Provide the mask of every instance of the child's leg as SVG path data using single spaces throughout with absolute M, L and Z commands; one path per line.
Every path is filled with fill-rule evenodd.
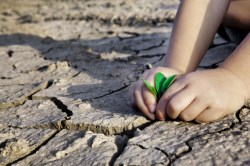
M 235 28 L 243 30 L 250 30 L 250 1 L 248 0 L 232 0 L 229 7 L 228 11 L 223 22 L 224 25 L 233 28 Z
M 223 22 L 222 26 L 219 28 L 218 32 L 221 37 L 231 42 L 239 44 L 246 36 L 248 34 L 250 27 L 250 1 L 248 0 L 232 0 L 230 4 L 229 10 L 228 10 Z

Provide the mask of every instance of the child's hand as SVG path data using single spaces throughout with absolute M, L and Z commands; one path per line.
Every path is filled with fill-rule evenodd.
M 189 121 L 194 120 L 198 122 L 210 122 L 216 120 L 234 112 L 241 108 L 244 104 L 248 97 L 247 97 L 245 85 L 233 74 L 227 70 L 222 68 L 212 70 L 200 71 L 193 72 L 178 78 L 163 95 L 158 103 L 156 110 L 156 115 L 159 120 L 166 120 L 167 116 L 172 119 L 176 119 L 178 117 L 185 121 Z
M 155 118 L 155 111 L 157 104 L 156 98 L 155 97 L 148 89 L 145 85 L 145 84 L 142 80 L 138 80 L 136 84 L 134 89 L 131 103 L 134 108 L 137 108 L 143 112 L 146 116 L 152 120 L 156 119 Z M 155 77 L 156 73 L 160 72 L 164 74 L 167 78 L 168 77 L 175 74 L 181 74 L 182 72 L 178 70 L 164 67 L 158 67 L 145 71 L 142 77 L 144 79 L 150 83 L 150 84 L 155 86 Z

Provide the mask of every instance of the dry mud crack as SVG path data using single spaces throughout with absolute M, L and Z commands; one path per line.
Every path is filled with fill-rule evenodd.
M 133 110 L 130 106 L 130 93 L 134 83 L 147 68 L 158 65 L 166 52 L 175 15 L 180 0 L 140 0 L 136 1 L 124 0 L 113 1 L 109 0 L 96 1 L 64 0 L 54 1 L 38 0 L 30 1 L 26 0 L 20 1 L 11 0 L 7 2 L 0 1 L 0 149 L 0 165 L 188 165 L 250 165 L 250 135 L 249 131 L 250 119 L 249 106 L 244 107 L 235 114 L 213 123 L 207 124 L 184 123 L 179 121 L 153 122 L 145 118 L 140 112 Z M 200 64 L 201 69 L 216 68 L 237 46 L 216 36 L 213 44 Z

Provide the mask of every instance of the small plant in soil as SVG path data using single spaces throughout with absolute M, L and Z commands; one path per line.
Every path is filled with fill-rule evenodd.
M 159 102 L 159 100 L 166 90 L 171 86 L 174 81 L 176 77 L 176 75 L 173 75 L 167 78 L 161 73 L 159 71 L 157 74 L 156 72 L 155 81 L 155 87 L 150 84 L 150 83 L 143 79 L 144 82 L 146 86 L 157 99 Z

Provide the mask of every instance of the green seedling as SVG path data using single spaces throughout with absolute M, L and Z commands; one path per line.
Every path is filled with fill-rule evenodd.
M 150 83 L 143 79 L 144 82 L 146 86 L 157 99 L 158 101 L 164 93 L 171 85 L 174 81 L 176 77 L 176 75 L 173 75 L 167 78 L 161 73 L 159 71 L 157 74 L 156 72 L 155 81 L 155 87 L 151 85 L 150 84 Z
M 150 84 L 150 83 L 143 79 L 144 82 L 146 86 L 151 92 L 156 98 L 157 96 L 157 92 L 153 86 L 151 85 Z

